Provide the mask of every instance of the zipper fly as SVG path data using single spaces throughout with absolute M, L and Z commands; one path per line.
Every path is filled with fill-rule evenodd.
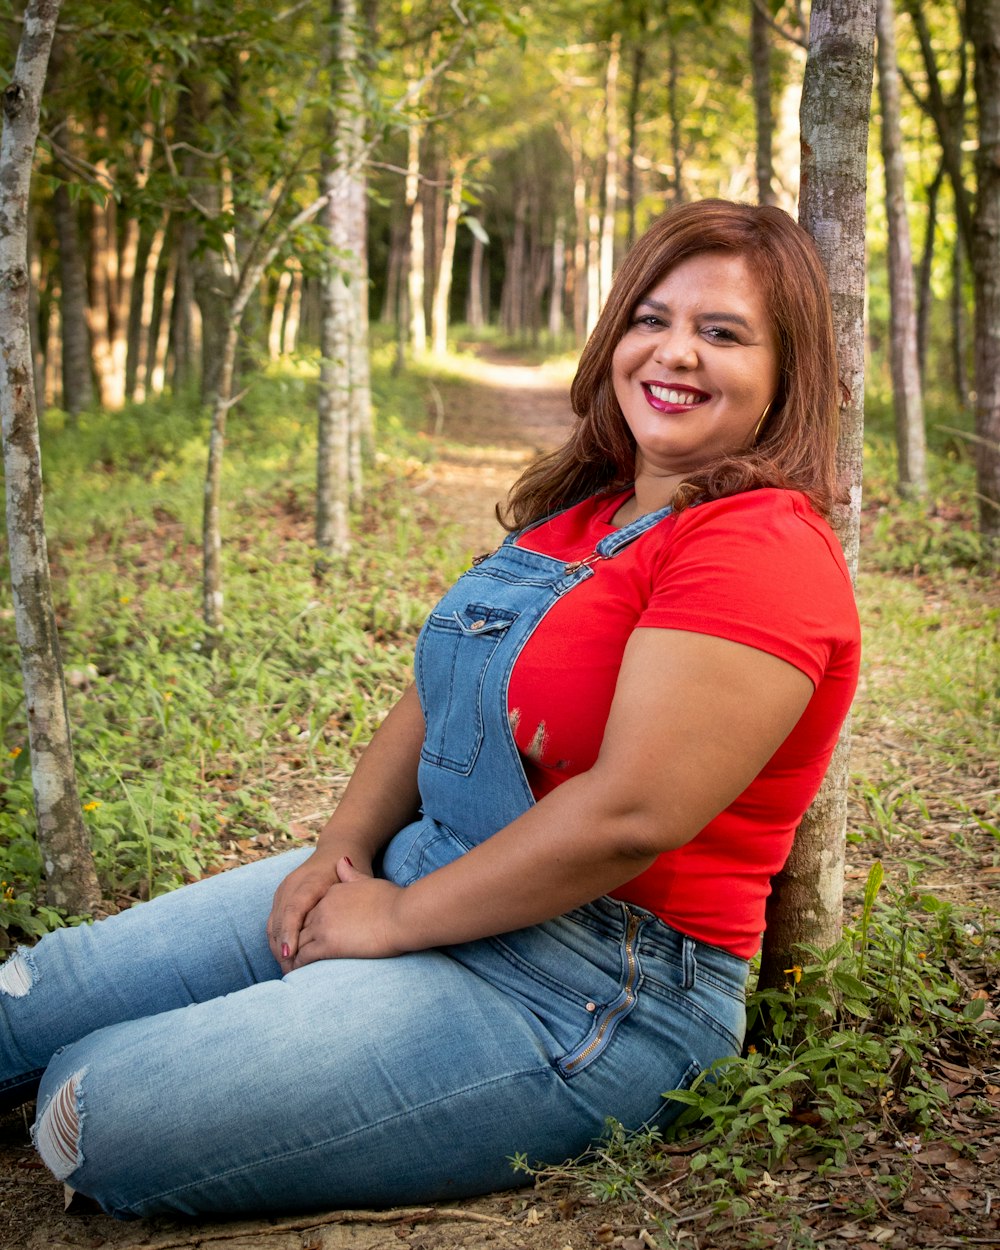
M 632 1006 L 635 1000 L 634 988 L 638 970 L 635 953 L 635 939 L 640 923 L 640 919 L 630 912 L 625 944 L 626 964 L 626 976 L 623 1000 L 605 1016 L 600 1025 L 596 1037 L 582 1052 L 564 1065 L 565 1070 L 569 1071 L 584 1062 L 602 1043 L 609 1027 L 621 1014 Z

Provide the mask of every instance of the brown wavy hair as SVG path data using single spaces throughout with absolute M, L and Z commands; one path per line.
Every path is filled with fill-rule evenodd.
M 636 446 L 614 394 L 611 359 L 640 299 L 679 262 L 707 252 L 728 252 L 743 256 L 759 285 L 779 346 L 778 386 L 766 422 L 752 446 L 712 461 L 685 479 L 674 496 L 674 509 L 766 486 L 801 490 L 823 516 L 844 496 L 837 483 L 835 460 L 840 392 L 831 304 L 825 272 L 811 237 L 783 209 L 713 199 L 683 204 L 657 219 L 626 256 L 615 278 L 607 303 L 582 353 L 570 394 L 578 423 L 564 446 L 534 462 L 520 477 L 497 514 L 505 528 L 516 529 L 593 494 L 624 489 L 634 479 Z

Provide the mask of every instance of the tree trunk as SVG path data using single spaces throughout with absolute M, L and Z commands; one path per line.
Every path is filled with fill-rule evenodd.
M 756 125 L 756 176 L 759 204 L 775 204 L 773 153 L 773 123 L 771 93 L 771 34 L 767 20 L 754 1 L 750 0 L 751 20 L 751 35 L 750 42 L 754 106 Z
M 71 202 L 66 184 L 60 181 L 53 194 L 53 215 L 58 243 L 61 290 L 62 354 L 62 375 L 63 407 L 74 416 L 94 403 L 94 391 L 91 370 L 91 347 L 87 319 L 87 292 L 86 271 L 80 247 L 77 213 Z
M 464 176 L 468 160 L 464 158 L 455 160 L 452 170 L 449 196 L 432 306 L 432 353 L 439 357 L 446 355 L 449 318 L 449 310 L 458 222 L 461 211 Z
M 3 384 L 0 391 L 9 555 L 16 629 L 21 655 L 38 836 L 45 868 L 48 902 L 73 914 L 91 914 L 99 904 L 100 893 L 78 797 L 65 692 L 51 592 L 45 533 L 37 415 L 34 399 L 28 317 L 27 216 L 32 165 L 38 132 L 40 100 L 61 0 L 30 0 L 25 15 L 13 78 L 2 94 L 4 117 L 0 154 L 0 358 L 3 362 Z
M 619 35 L 615 34 L 610 47 L 605 80 L 605 159 L 604 208 L 601 227 L 600 252 L 600 308 L 604 305 L 610 291 L 614 272 L 615 221 L 618 195 L 619 136 L 618 115 L 618 80 L 621 40 Z
M 976 293 L 974 358 L 976 399 L 975 413 L 977 484 L 980 531 L 992 562 L 1000 564 L 1000 0 L 967 0 L 968 29 L 975 56 L 974 82 L 978 117 L 978 146 L 976 158 L 977 190 L 970 256 Z
M 956 399 L 961 410 L 968 411 L 972 406 L 971 387 L 968 373 L 967 316 L 965 293 L 965 257 L 961 233 L 956 233 L 952 249 L 951 260 L 950 315 L 952 369 Z
M 409 308 L 409 341 L 415 355 L 420 356 L 426 352 L 427 340 L 424 301 L 425 269 L 425 251 L 423 198 L 420 193 L 420 128 L 413 122 L 408 128 L 408 155 L 405 185 L 405 197 L 409 218 L 409 255 L 407 288 Z
M 672 179 L 673 201 L 677 205 L 683 201 L 682 165 L 683 160 L 681 143 L 682 123 L 678 98 L 679 66 L 676 36 L 671 34 L 670 38 L 668 72 L 668 107 L 669 111 L 673 174 Z
M 555 232 L 552 247 L 552 276 L 549 301 L 548 330 L 554 344 L 558 344 L 563 331 L 563 307 L 565 276 L 565 255 L 566 247 L 564 218 L 560 216 L 556 221 Z
M 324 191 L 328 198 L 321 216 L 331 249 L 321 288 L 320 378 L 318 415 L 316 546 L 326 554 L 345 554 L 350 547 L 349 520 L 351 421 L 351 341 L 358 273 L 352 248 L 358 245 L 352 230 L 352 168 L 356 153 L 356 120 L 360 104 L 354 74 L 357 61 L 356 30 L 357 13 L 356 0 L 332 0 L 330 41 L 331 105 L 329 117 L 329 150 L 325 156 Z
M 573 184 L 574 236 L 571 279 L 572 287 L 573 331 L 577 343 L 582 344 L 586 336 L 587 308 L 587 209 L 586 168 L 582 142 L 576 129 L 571 127 L 566 138 L 566 146 L 570 154 Z
M 627 247 L 631 248 L 637 236 L 636 216 L 638 200 L 638 131 L 641 93 L 647 54 L 645 38 L 646 28 L 646 13 L 643 9 L 641 28 L 632 51 L 630 87 L 628 105 L 628 163 L 626 177 L 627 221 Z
M 208 458 L 205 481 L 202 535 L 203 553 L 203 612 L 206 628 L 204 650 L 209 653 L 221 643 L 224 624 L 224 600 L 221 565 L 221 489 L 227 416 L 230 408 L 239 333 L 239 313 L 234 313 L 227 319 L 221 341 L 221 358 L 215 373 L 217 389 L 211 399 L 211 421 Z
M 354 132 L 350 193 L 352 253 L 355 259 L 355 279 L 351 293 L 354 310 L 350 346 L 351 397 L 350 478 L 352 506 L 360 510 L 363 500 L 363 460 L 374 456 L 374 432 L 372 416 L 370 351 L 369 346 L 369 272 L 367 242 L 368 226 L 368 202 L 367 179 L 361 158 L 364 137 L 362 130 L 363 115 L 359 105 L 353 118 Z
M 967 249 L 971 253 L 972 241 L 972 205 L 963 170 L 961 114 L 963 103 L 964 88 L 956 99 L 957 108 L 950 108 L 944 97 L 932 39 L 927 24 L 921 0 L 904 0 L 919 40 L 928 84 L 927 98 L 920 102 L 934 123 L 948 176 L 952 187 L 957 223 Z M 973 7 L 977 0 L 968 0 L 967 9 L 971 19 Z
M 851 396 L 842 409 L 838 469 L 850 492 L 850 503 L 834 519 L 852 577 L 856 575 L 860 522 L 864 379 L 865 205 L 867 140 L 874 65 L 875 0 L 813 0 L 801 111 L 801 182 L 800 221 L 817 242 L 830 282 L 841 376 Z M 803 943 L 823 947 L 832 945 L 841 934 L 850 726 L 846 721 L 822 789 L 799 827 L 788 863 L 774 881 L 769 903 L 761 972 L 762 986 L 781 985 L 785 979 L 784 970 L 802 958 L 795 953 Z
M 943 162 L 926 191 L 927 208 L 924 241 L 919 270 L 917 317 L 917 349 L 921 380 L 925 377 L 930 311 L 933 297 L 931 283 L 937 219 L 937 206 L 939 193 L 945 172 Z
M 170 360 L 170 377 L 174 392 L 185 389 L 192 384 L 195 376 L 194 358 L 195 354 L 195 337 L 193 331 L 193 312 L 195 305 L 192 255 L 197 241 L 197 231 L 193 222 L 185 217 L 176 220 L 177 241 L 173 249 L 174 263 L 172 269 L 173 278 L 170 305 L 168 356 Z
M 918 354 L 916 297 L 906 196 L 904 159 L 902 148 L 900 99 L 895 41 L 893 0 L 876 0 L 879 94 L 881 105 L 881 143 L 885 175 L 890 301 L 890 353 L 897 448 L 897 470 L 900 489 L 906 494 L 921 496 L 927 493 L 926 446 L 922 389 Z
M 485 254 L 485 244 L 478 235 L 474 235 L 469 270 L 469 282 L 466 309 L 466 319 L 470 327 L 475 330 L 481 329 L 485 323 L 485 315 L 483 285 L 483 277 Z

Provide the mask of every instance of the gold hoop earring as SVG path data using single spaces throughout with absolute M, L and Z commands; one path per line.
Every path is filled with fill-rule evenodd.
M 768 402 L 755 427 L 750 444 L 754 446 L 770 412 L 774 400 Z

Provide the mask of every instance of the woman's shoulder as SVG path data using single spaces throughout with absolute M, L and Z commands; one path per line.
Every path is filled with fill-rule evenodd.
M 766 487 L 696 504 L 678 514 L 674 534 L 676 542 L 687 537 L 732 542 L 743 548 L 758 550 L 768 547 L 783 547 L 826 552 L 847 573 L 841 546 L 828 521 L 815 511 L 806 495 L 802 491 Z

